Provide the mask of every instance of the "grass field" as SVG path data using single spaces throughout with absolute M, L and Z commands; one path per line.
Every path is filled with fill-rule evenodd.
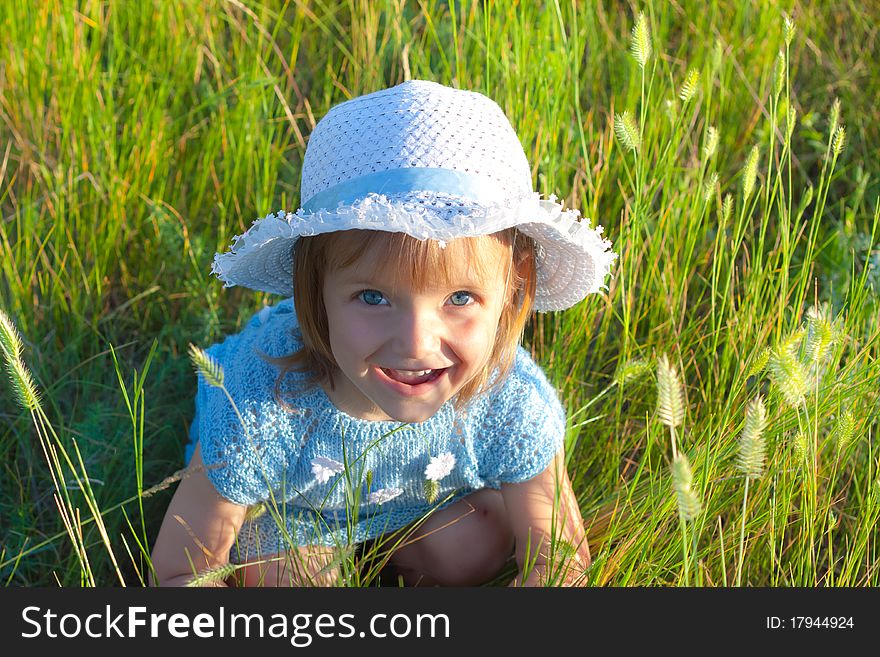
M 486 92 L 502 106 L 522 139 L 538 192 L 555 193 L 604 228 L 620 257 L 608 290 L 563 313 L 537 315 L 527 328 L 526 343 L 557 386 L 569 412 L 569 470 L 588 528 L 594 560 L 588 581 L 595 585 L 878 586 L 880 491 L 877 444 L 880 174 L 880 47 L 877 6 L 845 0 L 818 3 L 675 0 L 671 2 L 436 2 L 157 0 L 150 2 L 0 2 L 0 308 L 5 314 L 0 412 L 0 580 L 7 585 L 140 585 L 149 569 L 148 554 L 174 487 L 161 482 L 181 467 L 196 380 L 186 351 L 189 343 L 205 346 L 238 329 L 253 312 L 279 298 L 223 286 L 209 275 L 212 257 L 261 215 L 298 206 L 299 174 L 308 134 L 332 104 L 413 77 Z

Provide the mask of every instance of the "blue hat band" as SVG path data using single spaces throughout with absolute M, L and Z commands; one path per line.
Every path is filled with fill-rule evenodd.
M 340 203 L 349 205 L 371 193 L 381 194 L 386 196 L 412 192 L 433 192 L 463 197 L 480 204 L 488 205 L 503 200 L 504 194 L 500 186 L 483 176 L 451 169 L 416 167 L 392 169 L 373 173 L 351 179 L 328 188 L 312 196 L 302 207 L 303 211 L 310 213 L 320 210 L 335 209 Z

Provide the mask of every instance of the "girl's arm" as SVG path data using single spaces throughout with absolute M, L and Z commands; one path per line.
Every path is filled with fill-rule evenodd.
M 247 507 L 233 503 L 220 496 L 206 475 L 198 444 L 189 465 L 192 472 L 181 481 L 166 512 L 151 556 L 157 582 L 151 577 L 151 584 L 163 586 L 183 586 L 193 578 L 194 574 L 219 567 L 227 564 L 229 552 L 244 521 Z M 219 581 L 208 584 L 212 586 L 226 586 L 225 582 Z
M 564 451 L 561 450 L 543 472 L 528 481 L 514 484 L 502 484 L 501 489 L 510 519 L 516 542 L 516 558 L 520 572 L 510 586 L 539 586 L 545 584 L 550 573 L 563 572 L 562 580 L 568 585 L 582 583 L 582 575 L 591 560 L 581 514 L 565 466 Z M 557 545 L 555 552 L 551 549 L 551 536 L 555 533 L 557 541 L 563 540 L 574 549 L 573 555 Z M 531 570 L 523 582 L 524 569 Z

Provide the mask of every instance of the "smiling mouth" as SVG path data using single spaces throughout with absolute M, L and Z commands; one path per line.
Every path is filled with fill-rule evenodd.
M 409 385 L 417 385 L 432 381 L 442 374 L 446 368 L 414 371 L 410 370 L 400 370 L 385 368 L 381 368 L 384 373 L 390 378 L 395 381 Z

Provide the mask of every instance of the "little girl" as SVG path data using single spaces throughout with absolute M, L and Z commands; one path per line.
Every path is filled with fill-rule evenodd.
M 214 260 L 214 273 L 226 283 L 281 294 L 287 299 L 258 313 L 241 332 L 206 350 L 224 376 L 199 377 L 189 476 L 182 480 L 165 515 L 153 552 L 154 581 L 163 586 L 185 584 L 209 570 L 236 573 L 221 585 L 327 585 L 344 583 L 346 565 L 367 551 L 381 556 L 385 570 L 408 585 L 478 585 L 495 579 L 514 554 L 519 572 L 513 585 L 543 585 L 565 555 L 567 582 L 576 582 L 590 561 L 581 515 L 564 466 L 565 413 L 553 387 L 519 342 L 530 312 L 566 309 L 601 288 L 616 256 L 600 232 L 550 198 L 544 201 L 532 189 L 530 168 L 518 138 L 499 106 L 481 94 L 416 80 L 335 105 L 313 130 L 303 162 L 300 211 L 263 217 Z

